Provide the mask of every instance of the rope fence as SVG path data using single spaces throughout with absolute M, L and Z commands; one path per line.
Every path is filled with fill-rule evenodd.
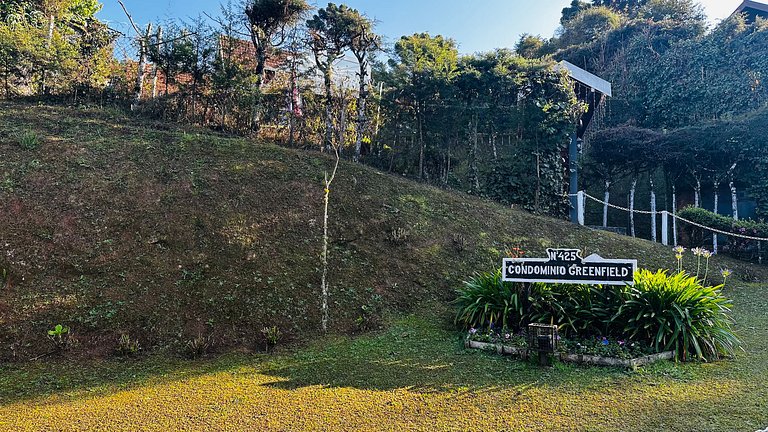
M 627 212 L 633 212 L 637 214 L 654 215 L 661 215 L 666 214 L 678 220 L 686 223 L 721 235 L 757 241 L 768 241 L 768 238 L 755 237 L 721 230 L 703 225 L 679 216 L 673 213 L 666 211 L 659 211 L 655 212 L 639 210 L 634 210 L 609 203 L 583 192 L 582 192 L 586 198 L 615 209 Z
M 667 247 L 669 244 L 669 217 L 672 216 L 673 228 L 673 236 L 675 245 L 677 245 L 677 221 L 685 223 L 713 233 L 713 252 L 718 253 L 718 247 L 717 236 L 720 235 L 738 239 L 756 241 L 757 245 L 759 262 L 762 262 L 762 242 L 768 241 L 768 238 L 759 237 L 730 232 L 707 226 L 679 216 L 677 214 L 665 210 L 661 211 L 651 211 L 631 209 L 610 203 L 590 195 L 583 191 L 577 193 L 578 213 L 578 221 L 580 225 L 585 225 L 585 220 L 584 216 L 586 204 L 586 198 L 605 206 L 628 213 L 646 215 L 654 217 L 654 222 L 656 216 L 660 215 L 662 217 L 661 228 L 661 243 Z M 653 241 L 657 240 L 655 231 L 653 234 Z

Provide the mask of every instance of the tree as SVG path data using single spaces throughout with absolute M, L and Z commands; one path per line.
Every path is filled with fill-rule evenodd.
M 425 172 L 424 167 L 426 146 L 425 135 L 425 117 L 429 104 L 438 101 L 440 93 L 451 81 L 457 72 L 458 52 L 454 41 L 438 35 L 433 37 L 426 33 L 404 36 L 395 44 L 395 58 L 389 61 L 397 93 L 395 97 L 413 111 L 415 116 L 419 150 L 418 179 L 424 179 Z
M 587 44 L 605 37 L 608 32 L 617 28 L 621 25 L 623 17 L 618 13 L 606 7 L 591 7 L 581 11 L 573 18 L 563 24 L 558 42 L 561 47 Z
M 361 149 L 367 122 L 366 114 L 367 100 L 369 95 L 368 90 L 368 76 L 371 63 L 371 58 L 377 51 L 381 50 L 381 38 L 373 30 L 373 22 L 360 14 L 356 19 L 355 25 L 352 29 L 354 32 L 351 39 L 350 46 L 350 50 L 357 60 L 359 68 L 358 73 L 359 82 L 358 89 L 357 110 L 356 133 L 355 148 L 353 157 L 354 161 L 358 161 L 361 155 Z
M 633 238 L 636 234 L 635 227 L 635 197 L 637 184 L 640 174 L 649 171 L 658 162 L 659 133 L 652 130 L 626 126 L 599 132 L 592 140 L 592 147 L 588 156 L 591 161 L 590 166 L 592 171 L 601 173 L 604 181 L 616 173 L 628 172 L 631 183 L 629 194 L 629 214 L 630 232 Z M 601 151 L 610 151 L 605 162 L 594 162 L 602 159 Z M 653 194 L 651 207 L 655 206 L 655 200 Z M 655 194 L 652 183 L 651 192 Z M 616 162 L 615 166 L 609 160 Z
M 525 33 L 523 33 L 515 46 L 515 52 L 522 57 L 531 58 L 537 58 L 542 56 L 542 50 L 545 45 L 544 39 L 540 36 L 536 36 Z
M 592 0 L 592 4 L 595 6 L 601 6 L 613 9 L 624 13 L 631 16 L 636 14 L 649 0 Z
M 308 43 L 313 53 L 316 65 L 323 76 L 325 95 L 325 127 L 323 148 L 330 151 L 333 146 L 333 104 L 334 100 L 333 93 L 333 77 L 334 63 L 343 57 L 344 50 L 351 46 L 353 37 L 356 33 L 359 23 L 359 12 L 344 5 L 337 6 L 330 2 L 325 8 L 321 8 L 307 23 L 309 35 Z
M 263 79 L 266 62 L 273 49 L 282 45 L 285 40 L 287 28 L 297 23 L 310 8 L 305 0 L 247 0 L 245 7 L 245 13 L 249 26 L 249 33 L 256 52 L 256 61 L 255 74 Z
M 563 8 L 561 12 L 560 24 L 563 25 L 579 14 L 581 12 L 593 6 L 588 2 L 579 0 L 572 0 L 570 6 Z

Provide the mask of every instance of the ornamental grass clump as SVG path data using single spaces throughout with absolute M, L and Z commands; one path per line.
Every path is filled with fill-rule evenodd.
M 582 335 L 608 335 L 613 333 L 613 318 L 626 298 L 627 286 L 610 286 L 537 283 L 533 285 L 528 316 L 530 322 L 547 323 L 556 323 L 560 326 L 559 331 L 563 334 L 569 336 Z
M 523 303 L 524 291 L 521 284 L 502 281 L 501 269 L 492 272 L 478 273 L 464 283 L 458 291 L 458 297 L 454 302 L 459 308 L 455 321 L 466 328 L 482 328 L 494 325 L 498 327 L 518 329 L 524 314 Z
M 635 284 L 629 291 L 629 297 L 612 321 L 624 324 L 624 332 L 630 339 L 647 341 L 658 351 L 675 350 L 680 360 L 700 359 L 711 360 L 733 355 L 741 343 L 731 330 L 732 319 L 729 315 L 732 304 L 730 300 L 723 296 L 721 290 L 722 286 L 704 286 L 698 278 L 682 272 L 671 275 L 666 271 L 651 272 L 647 270 L 639 270 L 634 277 Z

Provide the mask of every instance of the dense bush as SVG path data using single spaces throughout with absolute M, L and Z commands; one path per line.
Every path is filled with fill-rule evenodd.
M 731 330 L 731 319 L 728 313 L 732 304 L 720 291 L 721 286 L 711 287 L 704 287 L 698 279 L 683 272 L 671 275 L 664 271 L 652 272 L 640 269 L 635 275 L 635 284 L 629 292 L 629 296 L 614 318 L 615 324 L 624 324 L 624 332 L 629 338 L 652 343 L 656 351 L 676 350 L 678 358 L 685 360 L 695 357 L 702 359 L 716 359 L 724 355 L 732 355 L 739 342 Z
M 728 232 L 758 237 L 768 237 L 768 224 L 752 220 L 735 220 L 729 216 L 719 215 L 702 208 L 688 207 L 681 210 L 677 213 L 678 216 L 705 226 Z M 687 228 L 693 232 L 700 232 L 704 230 L 697 227 L 691 227 Z
M 729 216 L 719 215 L 702 208 L 688 207 L 677 212 L 680 217 L 705 226 L 731 233 L 764 238 L 768 237 L 768 224 L 752 220 L 735 220 Z M 757 241 L 732 237 L 728 237 L 728 241 L 723 248 L 723 252 L 740 259 L 749 260 L 757 260 L 760 252 Z M 682 231 L 688 238 L 691 247 L 696 246 L 701 246 L 710 241 L 712 235 L 711 231 L 687 224 L 683 224 Z
M 740 343 L 731 330 L 730 301 L 721 294 L 721 286 L 705 287 L 699 279 L 683 272 L 671 275 L 664 271 L 653 272 L 642 270 L 635 273 L 635 286 L 604 286 L 553 284 L 531 284 L 529 291 L 526 284 L 502 282 L 501 270 L 488 273 L 477 274 L 460 289 L 456 303 L 460 308 L 455 320 L 468 328 L 492 327 L 517 331 L 527 322 L 554 323 L 560 326 L 561 335 L 572 338 L 610 337 L 630 343 L 634 342 L 652 347 L 656 352 L 675 350 L 680 360 L 699 359 L 710 360 L 733 354 Z
M 479 273 L 464 283 L 463 287 L 458 291 L 459 297 L 453 302 L 458 306 L 459 310 L 455 321 L 466 327 L 500 326 L 504 328 L 510 328 L 517 329 L 520 325 L 523 318 L 523 299 L 524 295 L 519 284 L 502 281 L 501 269 L 494 272 Z
M 626 297 L 627 287 L 620 286 L 568 285 L 548 284 L 534 284 L 530 301 L 530 308 L 527 315 L 529 322 L 552 323 L 560 324 L 560 332 L 567 336 L 574 335 L 608 335 L 613 334 L 612 321 L 616 313 L 623 303 Z

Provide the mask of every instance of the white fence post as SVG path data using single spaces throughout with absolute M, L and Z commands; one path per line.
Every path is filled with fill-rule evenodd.
M 662 243 L 665 247 L 669 245 L 668 226 L 669 213 L 665 210 L 661 212 L 662 219 L 661 222 L 661 236 Z
M 584 226 L 585 224 L 585 191 L 579 191 L 577 195 L 578 211 L 578 221 L 579 225 Z

